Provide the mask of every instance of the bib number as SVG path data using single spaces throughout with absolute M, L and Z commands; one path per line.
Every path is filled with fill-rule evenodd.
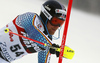
M 18 45 L 20 44 L 17 44 L 12 46 L 11 45 L 10 50 L 13 52 L 15 52 L 16 56 L 17 57 L 23 54 L 24 54 L 24 52 L 20 52 L 18 51 L 22 48 Z

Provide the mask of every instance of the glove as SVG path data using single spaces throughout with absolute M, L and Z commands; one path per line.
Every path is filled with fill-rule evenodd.
M 57 57 L 59 57 L 60 52 L 59 52 L 52 48 L 49 49 L 51 50 L 49 50 L 51 54 L 56 54 Z M 60 48 L 59 45 L 53 44 L 52 45 L 53 47 Z

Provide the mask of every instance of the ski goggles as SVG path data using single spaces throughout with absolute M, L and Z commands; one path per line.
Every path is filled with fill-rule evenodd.
M 59 26 L 59 27 L 63 25 L 61 24 L 63 24 L 65 20 L 62 20 L 56 17 L 53 17 L 52 20 L 49 21 L 51 25 L 55 26 Z

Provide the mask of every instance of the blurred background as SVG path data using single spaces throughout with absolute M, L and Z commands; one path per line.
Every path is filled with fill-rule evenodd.
M 73 0 L 73 8 L 83 11 L 95 14 L 100 15 L 100 0 Z M 57 0 L 60 2 L 64 4 L 68 4 L 68 2 L 65 2 L 69 0 Z
M 97 62 L 100 63 L 100 0 L 73 0 L 73 2 L 70 18 L 68 31 L 67 36 L 66 45 L 70 47 L 75 50 L 75 55 L 73 59 L 71 60 L 63 58 L 63 62 L 61 63 L 93 63 Z M 1 28 L 7 24 L 11 21 L 17 16 L 24 13 L 29 12 L 34 12 L 38 14 L 40 13 L 41 7 L 41 5 L 47 0 L 0 0 L 0 28 Z M 22 58 L 12 62 L 10 63 L 38 63 L 37 53 L 33 53 L 35 54 L 30 54 L 26 56 L 25 56 Z M 64 27 L 64 26 L 63 24 L 61 31 L 61 35 L 60 39 L 56 40 L 52 40 L 56 43 L 60 45 L 62 40 L 63 31 Z M 55 55 L 51 55 L 51 59 L 50 63 L 58 63 L 58 59 Z M 66 6 L 67 9 L 68 1 L 68 0 L 56 0 L 58 1 Z

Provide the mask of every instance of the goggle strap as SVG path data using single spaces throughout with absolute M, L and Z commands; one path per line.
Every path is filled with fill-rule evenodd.
M 42 4 L 41 9 L 41 10 L 48 19 L 51 20 L 52 17 L 47 11 Z
M 59 30 L 58 28 L 58 37 L 52 36 L 53 39 L 56 40 L 60 38 L 60 34 L 61 26 Z

